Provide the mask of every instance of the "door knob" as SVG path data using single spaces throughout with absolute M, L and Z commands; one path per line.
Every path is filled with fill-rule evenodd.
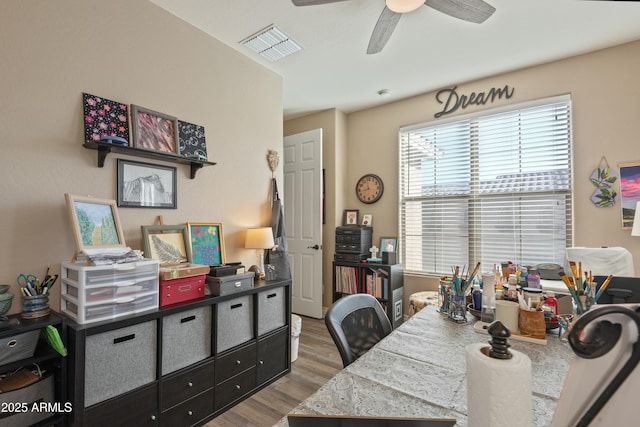
M 321 247 L 317 244 L 313 246 L 309 246 L 306 248 L 310 249 L 319 250 L 320 248 Z

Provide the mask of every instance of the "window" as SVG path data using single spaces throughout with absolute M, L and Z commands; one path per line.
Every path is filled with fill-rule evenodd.
M 400 217 L 401 255 L 407 271 L 450 276 L 454 265 L 472 267 L 479 261 L 483 271 L 491 271 L 494 264 L 507 261 L 529 266 L 552 261 L 563 265 L 565 250 L 572 241 L 570 98 L 563 96 L 501 111 L 488 111 L 447 121 L 402 128 L 400 132 L 400 180 L 401 190 Z

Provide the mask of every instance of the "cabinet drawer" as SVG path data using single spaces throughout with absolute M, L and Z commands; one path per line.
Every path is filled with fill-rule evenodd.
M 214 389 L 212 388 L 192 398 L 177 406 L 169 411 L 162 414 L 160 425 L 168 427 L 183 426 L 191 426 L 197 423 L 209 415 L 213 412 L 214 394 Z
M 253 339 L 254 335 L 253 324 L 253 300 L 252 296 L 243 296 L 226 301 L 221 302 L 217 304 L 216 331 L 216 351 L 219 353 Z
M 217 386 L 215 390 L 215 405 L 216 411 L 235 401 L 244 395 L 252 391 L 256 386 L 256 378 L 254 369 L 251 369 L 236 376 Z
M 258 336 L 259 336 L 285 325 L 286 320 L 285 317 L 285 288 L 280 287 L 272 290 L 261 292 L 257 294 L 258 306 Z
M 215 375 L 217 385 L 237 374 L 255 366 L 256 354 L 256 343 L 252 343 L 247 346 L 234 351 L 231 353 L 217 359 L 216 376 Z
M 151 277 L 158 277 L 159 271 L 159 260 L 146 260 L 129 263 L 98 266 L 86 266 L 63 262 L 61 272 L 62 279 L 66 279 L 75 283 L 82 287 L 101 286 L 107 285 L 116 286 L 145 279 Z
M 258 339 L 257 352 L 257 382 L 259 385 L 271 379 L 277 375 L 287 370 L 289 353 L 287 344 L 288 336 L 288 329 L 282 331 L 274 334 L 262 339 Z
M 94 335 L 88 336 L 86 340 L 85 357 L 85 408 L 152 382 L 156 379 L 156 321 L 149 321 L 143 323 Z
M 162 381 L 161 404 L 162 411 L 165 411 L 178 404 L 189 399 L 202 392 L 214 386 L 214 361 L 212 360 L 203 365 Z
M 157 385 L 153 384 L 120 397 L 96 406 L 86 412 L 84 425 L 95 427 L 103 426 L 107 427 L 120 426 L 154 426 L 158 425 L 157 395 Z
M 185 311 L 164 317 L 162 321 L 163 328 L 162 333 L 162 376 L 171 373 L 205 359 L 211 355 L 211 305 Z
M 135 296 L 140 294 L 157 292 L 158 283 L 157 278 L 153 274 L 149 276 L 118 282 L 111 284 L 103 284 L 96 286 L 84 286 L 82 287 L 75 283 L 66 279 L 62 280 L 62 295 L 70 296 L 79 301 L 85 304 L 111 302 L 126 297 Z
M 114 299 L 104 303 L 84 304 L 74 298 L 64 295 L 61 296 L 61 311 L 68 315 L 78 323 L 83 324 L 112 319 L 123 316 L 142 312 L 158 308 L 158 292 L 157 288 L 148 293 L 138 293 L 134 295 L 125 296 Z

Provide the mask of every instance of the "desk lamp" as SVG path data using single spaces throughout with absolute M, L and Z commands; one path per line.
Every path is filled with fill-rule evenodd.
M 635 212 L 633 226 L 631 233 L 631 236 L 640 236 L 640 202 L 637 202 Z
M 264 265 L 264 249 L 270 249 L 275 245 L 273 237 L 273 232 L 271 227 L 248 229 L 246 234 L 245 247 L 247 249 L 256 249 L 256 253 L 258 258 L 259 275 L 258 279 L 264 279 L 265 274 Z

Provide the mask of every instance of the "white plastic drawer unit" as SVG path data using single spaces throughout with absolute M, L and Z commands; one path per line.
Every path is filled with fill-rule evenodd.
M 61 310 L 77 322 L 82 324 L 105 320 L 153 309 L 158 307 L 159 277 L 159 264 L 157 260 L 144 260 L 138 262 L 100 266 L 85 266 L 67 263 L 62 264 Z

